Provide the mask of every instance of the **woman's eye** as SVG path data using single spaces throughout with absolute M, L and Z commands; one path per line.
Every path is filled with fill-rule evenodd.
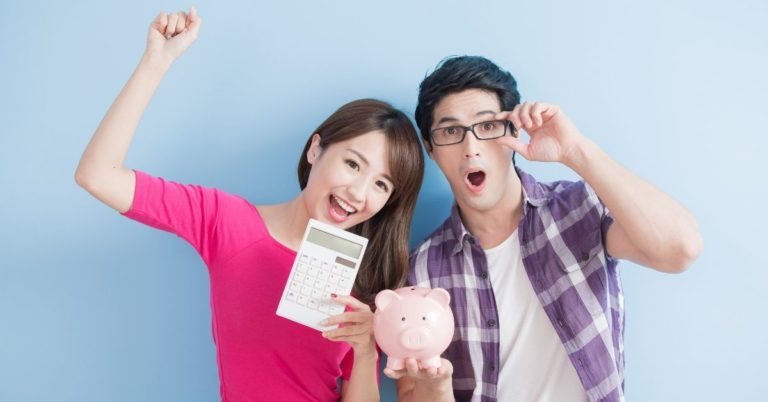
M 345 160 L 345 162 L 348 166 L 352 168 L 352 169 L 359 170 L 359 165 L 356 161 L 349 159 Z
M 389 190 L 389 186 L 386 183 L 382 181 L 378 181 L 377 184 L 380 188 L 386 192 L 390 191 Z

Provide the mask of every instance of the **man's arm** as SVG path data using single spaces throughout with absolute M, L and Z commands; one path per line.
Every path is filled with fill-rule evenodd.
M 627 170 L 610 157 L 592 141 L 586 138 L 557 106 L 534 102 L 526 102 L 517 106 L 512 111 L 499 113 L 496 117 L 509 120 L 518 128 L 523 128 L 532 137 L 527 145 L 514 137 L 502 137 L 498 140 L 531 161 L 548 161 L 561 162 L 575 171 L 593 188 L 616 219 L 609 229 L 606 238 L 607 252 L 616 258 L 628 259 L 660 271 L 673 273 L 682 272 L 701 252 L 703 245 L 694 217 L 683 206 L 655 187 Z
M 452 376 L 453 368 L 451 363 L 445 359 L 441 359 L 442 364 L 440 368 L 431 368 L 419 369 L 416 359 L 406 359 L 405 363 L 406 369 L 395 371 L 388 369 L 384 370 L 385 375 L 396 380 L 398 402 L 419 402 L 423 401 L 438 402 L 455 402 L 452 387 Z
M 702 241 L 694 217 L 687 209 L 656 187 L 624 168 L 591 141 L 587 140 L 578 145 L 570 160 L 566 164 L 582 177 L 595 191 L 611 212 L 615 220 L 608 230 L 606 237 L 606 246 L 609 254 L 617 258 L 624 258 L 664 272 L 674 273 L 681 272 L 697 258 L 702 248 Z

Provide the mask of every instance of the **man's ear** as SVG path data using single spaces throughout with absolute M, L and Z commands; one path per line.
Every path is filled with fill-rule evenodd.
M 308 163 L 313 165 L 319 157 L 322 152 L 322 149 L 320 145 L 321 138 L 319 134 L 315 132 L 311 139 L 311 143 L 306 155 Z
M 434 146 L 430 143 L 426 143 L 425 145 L 425 149 L 429 158 L 432 160 L 434 160 L 433 154 Z

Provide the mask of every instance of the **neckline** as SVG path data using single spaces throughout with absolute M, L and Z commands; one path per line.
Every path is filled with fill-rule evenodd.
M 518 234 L 518 228 L 516 228 L 509 237 L 504 240 L 498 245 L 488 249 L 482 249 L 487 254 L 495 254 L 500 250 L 511 245 L 516 238 L 517 240 Z
M 296 256 L 298 250 L 294 250 L 286 245 L 277 240 L 272 234 L 269 229 L 266 223 L 257 206 L 249 202 L 248 201 L 248 205 L 253 209 L 257 216 L 260 223 L 263 227 L 270 241 L 277 247 L 293 256 Z

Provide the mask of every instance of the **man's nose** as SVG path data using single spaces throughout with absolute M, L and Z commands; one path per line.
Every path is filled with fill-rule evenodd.
M 465 158 L 472 158 L 480 156 L 479 150 L 480 146 L 480 142 L 471 131 L 467 131 L 464 140 L 461 144 L 463 148 Z

